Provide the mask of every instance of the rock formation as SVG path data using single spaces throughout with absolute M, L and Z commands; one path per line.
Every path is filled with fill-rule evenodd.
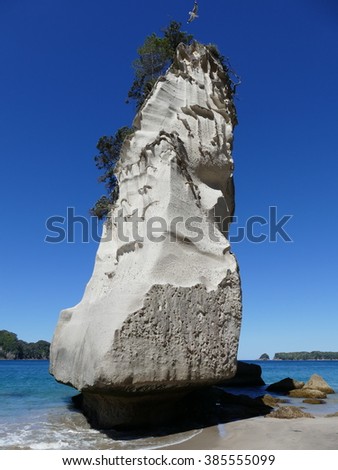
M 327 398 L 327 395 L 323 392 L 319 390 L 309 389 L 305 389 L 304 387 L 300 389 L 291 390 L 288 394 L 288 396 L 295 398 L 311 398 L 322 399 Z
M 327 398 L 327 394 L 336 393 L 323 378 L 317 374 L 313 374 L 310 378 L 308 382 L 304 383 L 290 378 L 286 378 L 280 381 L 275 383 L 268 386 L 266 390 L 271 392 L 287 394 L 291 397 L 296 398 L 305 398 L 311 400 L 319 400 Z
M 301 401 L 303 402 L 303 403 L 316 405 L 321 404 L 325 404 L 326 402 L 325 400 L 316 398 L 307 398 Z
M 272 392 L 286 394 L 292 390 L 296 389 L 300 389 L 304 387 L 304 382 L 298 381 L 294 379 L 288 377 L 272 384 L 267 387 L 266 390 Z
M 241 290 L 237 262 L 230 250 L 227 234 L 234 208 L 232 143 L 236 117 L 230 80 L 224 68 L 206 47 L 194 42 L 191 46 L 178 46 L 176 60 L 164 77 L 160 78 L 134 120 L 135 133 L 124 143 L 117 174 L 120 187 L 119 198 L 105 227 L 97 254 L 94 271 L 80 304 L 61 313 L 51 347 L 51 372 L 58 381 L 71 385 L 83 393 L 83 409 L 93 424 L 103 427 L 135 422 L 141 424 L 159 416 L 168 402 L 169 394 L 175 402 L 183 392 L 230 378 L 236 373 L 236 360 L 241 318 Z
M 293 406 L 281 406 L 265 416 L 267 418 L 289 419 L 308 418 L 314 418 L 314 416 L 309 413 L 303 411 L 301 408 Z
M 318 390 L 324 393 L 329 394 L 334 394 L 335 392 L 331 386 L 319 375 L 317 374 L 313 374 L 310 378 L 308 382 L 305 383 L 304 388 L 305 389 L 314 390 Z
M 238 360 L 236 373 L 234 377 L 225 381 L 220 384 L 225 387 L 247 387 L 262 386 L 266 384 L 262 378 L 262 370 L 260 366 L 255 364 L 247 363 Z
M 265 360 L 263 361 L 267 360 L 270 360 L 270 358 L 268 354 L 267 353 L 263 353 L 259 358 L 258 360 Z

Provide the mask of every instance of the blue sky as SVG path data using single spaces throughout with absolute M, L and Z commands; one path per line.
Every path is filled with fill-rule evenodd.
M 232 245 L 240 264 L 243 288 L 243 318 L 239 358 L 252 360 L 265 352 L 271 355 L 279 351 L 320 350 L 338 350 L 337 279 L 338 252 L 337 248 L 338 116 L 338 3 L 334 0 L 199 0 L 200 18 L 190 25 L 185 22 L 194 0 L 153 0 L 118 2 L 111 0 L 0 0 L 0 153 L 1 161 L 0 184 L 1 215 L 0 328 L 15 331 L 24 341 L 51 340 L 60 310 L 78 303 L 92 272 L 97 243 L 82 243 L 79 232 L 74 243 L 46 244 L 45 220 L 52 215 L 66 216 L 67 207 L 74 207 L 77 214 L 87 216 L 89 209 L 104 190 L 97 182 L 98 173 L 93 160 L 97 140 L 101 135 L 114 133 L 119 127 L 130 124 L 134 114 L 133 106 L 124 103 L 133 76 L 131 64 L 136 56 L 136 49 L 150 32 L 158 32 L 173 19 L 183 22 L 183 28 L 205 43 L 216 43 L 242 79 L 236 102 L 239 122 L 235 135 L 234 149 L 236 194 L 236 214 L 241 226 L 252 215 L 268 216 L 269 206 L 277 206 L 279 216 L 289 214 L 294 216 L 285 227 L 294 242 L 256 243 L 245 241 Z

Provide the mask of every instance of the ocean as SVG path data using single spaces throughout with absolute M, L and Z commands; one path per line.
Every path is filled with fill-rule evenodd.
M 112 432 L 108 434 L 91 428 L 82 414 L 73 408 L 71 398 L 78 393 L 75 389 L 57 383 L 48 371 L 49 361 L 0 361 L 0 449 L 59 449 L 70 450 L 113 449 L 117 450 L 128 449 L 156 449 L 186 441 L 201 431 L 194 430 L 168 435 L 144 437 L 138 435 L 125 437 L 121 434 Z M 307 381 L 313 373 L 320 374 L 338 393 L 338 361 L 247 361 L 261 366 L 263 379 L 267 385 L 287 377 L 291 377 L 298 380 Z M 310 411 L 314 415 L 338 412 L 338 395 L 329 395 L 325 405 L 306 405 L 306 411 Z M 229 389 L 228 392 L 243 393 L 253 396 L 265 394 L 265 387 L 255 388 Z M 301 399 L 292 399 L 291 404 L 303 406 Z

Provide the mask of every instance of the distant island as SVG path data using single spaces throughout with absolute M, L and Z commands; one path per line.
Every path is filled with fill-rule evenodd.
M 338 360 L 338 352 L 325 352 L 317 351 L 307 352 L 303 351 L 301 352 L 288 352 L 290 353 L 280 352 L 274 354 L 274 360 Z
M 259 358 L 258 360 L 270 360 L 270 358 L 268 354 L 267 353 L 263 353 Z
M 49 359 L 49 353 L 50 343 L 44 340 L 40 340 L 34 343 L 28 343 L 24 341 L 19 339 L 15 333 L 4 330 L 0 330 L 0 360 L 11 360 L 36 359 L 45 360 Z

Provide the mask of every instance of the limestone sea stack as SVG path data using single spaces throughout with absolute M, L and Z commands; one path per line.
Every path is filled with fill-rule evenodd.
M 238 266 L 227 239 L 229 226 L 234 210 L 233 162 L 232 154 L 233 132 L 236 121 L 232 86 L 226 70 L 208 48 L 196 42 L 189 46 L 178 45 L 176 59 L 165 75 L 159 79 L 134 120 L 135 133 L 123 143 L 117 174 L 120 188 L 119 198 L 105 225 L 96 258 L 94 271 L 80 303 L 73 308 L 62 311 L 51 346 L 50 371 L 59 382 L 71 385 L 82 392 L 84 412 L 95 425 L 106 428 L 135 421 L 141 424 L 161 415 L 159 411 L 168 400 L 192 389 L 221 382 L 235 375 L 241 319 L 241 290 Z

